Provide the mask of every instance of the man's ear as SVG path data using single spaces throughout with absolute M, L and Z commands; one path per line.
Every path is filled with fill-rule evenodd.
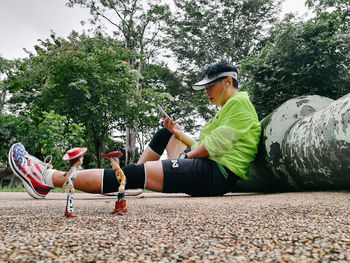
M 228 87 L 229 86 L 235 87 L 234 86 L 233 82 L 232 77 L 229 77 L 225 78 L 226 83 L 228 83 Z M 227 84 L 224 85 L 226 86 Z

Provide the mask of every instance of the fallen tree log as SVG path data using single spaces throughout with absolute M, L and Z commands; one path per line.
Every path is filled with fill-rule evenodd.
M 238 182 L 237 191 L 292 191 L 315 190 L 350 190 L 350 94 L 347 95 L 335 101 L 325 97 L 317 96 L 304 96 L 289 100 L 283 104 L 261 121 L 262 127 L 262 133 L 256 160 L 252 164 L 250 170 L 250 180 Z

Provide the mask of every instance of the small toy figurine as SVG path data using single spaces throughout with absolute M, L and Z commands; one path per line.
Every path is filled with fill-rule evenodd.
M 114 151 L 116 152 L 111 152 L 107 154 L 102 154 L 102 158 L 109 158 L 112 168 L 115 170 L 116 174 L 117 181 L 119 182 L 118 194 L 118 198 L 115 204 L 115 208 L 112 213 L 115 214 L 122 215 L 126 213 L 127 211 L 127 207 L 125 197 L 125 191 L 126 177 L 119 165 L 120 164 L 119 159 L 123 154 L 120 152 Z
M 77 172 L 79 168 L 83 163 L 83 156 L 84 154 L 87 150 L 87 148 L 82 148 L 76 147 L 71 149 L 64 155 L 62 159 L 65 161 L 69 161 L 70 165 L 65 174 L 66 178 L 65 184 L 64 182 L 63 187 L 63 192 L 67 192 L 67 199 L 65 212 L 65 216 L 69 218 L 73 218 L 78 216 L 74 213 L 73 198 L 74 190 L 74 186 L 73 184 L 77 176 Z

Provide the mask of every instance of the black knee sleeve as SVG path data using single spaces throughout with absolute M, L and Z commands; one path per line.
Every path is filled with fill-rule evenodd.
M 138 165 L 134 164 L 130 164 L 122 168 L 123 171 L 126 177 L 126 189 L 140 188 L 144 188 L 145 180 L 145 171 L 144 164 L 140 164 Z M 107 193 L 116 192 L 118 191 L 119 183 L 116 178 L 115 170 L 109 169 L 104 169 L 103 179 L 102 192 L 103 193 Z
M 149 147 L 155 152 L 159 155 L 161 156 L 163 153 L 172 135 L 172 134 L 168 129 L 164 127 L 157 131 L 156 135 L 155 133 L 154 135 L 150 143 L 149 142 Z
M 130 164 L 122 168 L 123 171 L 127 179 L 126 187 L 127 189 L 139 188 L 144 188 L 145 182 L 145 169 L 144 164 Z

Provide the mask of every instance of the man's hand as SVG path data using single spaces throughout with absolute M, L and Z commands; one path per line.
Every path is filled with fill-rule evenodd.
M 176 138 L 183 142 L 184 144 L 188 146 L 192 146 L 195 142 L 194 140 L 182 132 L 182 129 L 180 125 L 172 119 L 170 119 L 166 117 L 163 114 L 164 125 L 170 132 L 174 134 Z
M 172 119 L 166 118 L 163 114 L 164 126 L 177 137 L 179 137 L 180 133 L 182 133 L 182 129 L 180 125 Z
M 199 158 L 205 158 L 209 157 L 209 153 L 205 147 L 205 146 L 206 145 L 202 144 L 194 150 L 190 150 L 192 151 L 186 153 L 186 158 L 192 159 Z

